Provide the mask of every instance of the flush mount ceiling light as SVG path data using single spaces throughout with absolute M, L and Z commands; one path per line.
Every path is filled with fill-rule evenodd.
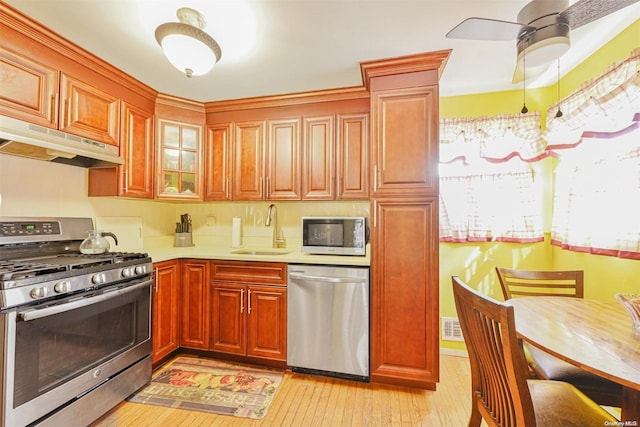
M 196 10 L 189 8 L 181 8 L 176 11 L 179 22 L 164 23 L 158 26 L 155 32 L 155 36 L 169 62 L 179 70 L 185 73 L 187 77 L 207 74 L 221 58 L 221 49 L 217 42 L 202 29 L 207 25 L 204 17 Z

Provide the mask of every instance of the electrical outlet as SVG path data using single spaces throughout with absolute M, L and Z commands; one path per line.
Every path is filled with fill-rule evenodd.
M 208 215 L 206 219 L 206 226 L 212 226 L 216 224 L 217 223 L 217 219 L 216 215 Z

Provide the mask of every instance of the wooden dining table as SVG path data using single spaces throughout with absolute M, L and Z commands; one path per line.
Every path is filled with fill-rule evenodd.
M 517 334 L 525 341 L 567 362 L 592 373 L 620 384 L 623 388 L 621 420 L 640 426 L 640 332 L 634 331 L 630 317 L 619 303 L 578 298 L 537 296 L 510 299 L 504 303 L 514 307 Z

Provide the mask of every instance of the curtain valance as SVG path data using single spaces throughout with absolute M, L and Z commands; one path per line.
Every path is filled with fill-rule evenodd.
M 540 126 L 540 114 L 534 112 L 529 114 L 501 115 L 489 117 L 440 119 L 440 163 L 449 163 L 457 160 L 461 160 L 467 163 L 475 163 L 481 159 L 493 162 L 501 162 L 517 156 L 526 161 L 532 161 L 537 160 L 545 156 L 545 142 L 542 138 Z
M 628 58 L 612 65 L 601 75 L 585 83 L 570 95 L 550 106 L 547 113 L 546 129 L 543 135 L 548 144 L 547 150 L 572 147 L 580 143 L 585 133 L 615 133 L 623 131 L 635 125 L 640 119 L 640 49 L 635 49 Z M 564 114 L 560 117 L 554 117 L 559 107 Z

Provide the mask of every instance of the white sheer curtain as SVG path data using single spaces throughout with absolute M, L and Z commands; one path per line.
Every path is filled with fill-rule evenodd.
M 560 159 L 555 172 L 554 203 L 551 238 L 552 244 L 573 250 L 640 260 L 640 48 L 627 59 L 615 64 L 600 76 L 588 82 L 566 98 L 549 108 L 547 129 L 544 135 L 549 142 L 548 151 Z M 559 104 L 564 116 L 558 118 L 554 117 Z
M 545 156 L 545 145 L 541 135 L 539 113 L 524 115 L 506 115 L 476 118 L 442 119 L 440 125 L 440 240 L 450 242 L 497 241 L 531 242 L 543 240 L 542 219 L 542 187 L 530 163 Z

